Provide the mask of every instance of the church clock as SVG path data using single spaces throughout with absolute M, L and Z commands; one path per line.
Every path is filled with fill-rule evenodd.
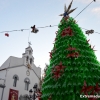
M 26 73 L 27 76 L 31 75 L 30 74 L 29 70 L 27 70 Z

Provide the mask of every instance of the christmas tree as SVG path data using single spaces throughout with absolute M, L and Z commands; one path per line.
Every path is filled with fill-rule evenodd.
M 100 81 L 100 63 L 98 62 L 93 49 L 89 43 L 89 40 L 87 40 L 81 29 L 76 22 L 72 17 L 69 17 L 69 14 L 73 12 L 76 8 L 72 10 L 70 10 L 72 3 L 72 1 L 67 9 L 65 5 L 65 10 L 64 14 L 59 15 L 63 17 L 58 26 L 58 31 L 56 32 L 56 36 L 54 46 L 50 53 L 50 63 L 46 71 L 46 75 L 42 84 L 42 100 L 81 100 L 80 95 L 92 95 L 99 94 L 100 88 L 99 89 Z M 83 98 L 83 100 L 95 100 L 97 99 L 89 98 Z

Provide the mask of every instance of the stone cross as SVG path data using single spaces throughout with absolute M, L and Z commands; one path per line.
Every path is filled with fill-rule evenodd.
M 32 45 L 31 42 L 28 42 L 29 46 Z

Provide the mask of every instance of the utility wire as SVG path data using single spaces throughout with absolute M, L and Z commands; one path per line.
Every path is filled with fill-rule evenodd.
M 28 41 L 29 42 L 30 35 L 30 31 L 29 29 Z
M 85 7 L 78 15 L 77 14 L 75 18 L 74 16 L 74 19 L 80 14 L 89 6 L 92 2 L 95 2 L 93 1 Z

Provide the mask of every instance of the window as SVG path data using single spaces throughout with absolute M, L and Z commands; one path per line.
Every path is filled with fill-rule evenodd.
M 30 60 L 30 64 L 32 64 L 32 57 Z
M 31 49 L 29 52 L 29 55 L 31 55 Z
M 29 57 L 27 55 L 26 60 L 27 62 L 29 58 Z
M 30 82 L 29 78 L 25 78 L 24 83 L 25 81 L 25 90 L 27 90 L 28 92 Z
M 25 90 L 27 90 L 28 92 L 29 87 L 29 83 L 27 82 L 25 82 Z
M 17 80 L 19 80 L 19 77 L 16 75 L 13 76 L 14 81 L 13 86 L 16 87 L 17 85 Z
M 17 77 L 15 77 L 13 86 L 16 87 L 17 83 Z

